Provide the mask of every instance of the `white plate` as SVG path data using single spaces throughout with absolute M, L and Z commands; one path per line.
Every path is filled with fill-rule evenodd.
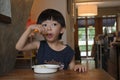
M 53 73 L 57 71 L 59 67 L 59 65 L 49 64 L 45 64 L 41 65 L 35 65 L 31 67 L 34 68 L 34 72 L 37 73 Z

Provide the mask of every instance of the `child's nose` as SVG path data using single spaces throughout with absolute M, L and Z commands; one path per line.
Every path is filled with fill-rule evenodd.
M 48 26 L 47 27 L 47 31 L 53 30 L 51 28 L 51 25 L 50 25 Z

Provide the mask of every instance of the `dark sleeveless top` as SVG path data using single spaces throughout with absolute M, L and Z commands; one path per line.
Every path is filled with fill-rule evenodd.
M 41 41 L 40 44 L 40 48 L 39 46 L 38 52 L 36 57 L 37 59 L 37 64 L 40 64 L 53 63 L 51 62 L 64 66 L 63 69 L 67 69 L 69 65 L 69 64 L 71 61 L 74 55 L 74 52 L 70 46 L 66 45 L 66 46 L 63 50 L 59 51 L 54 51 L 56 50 L 51 49 L 46 41 Z

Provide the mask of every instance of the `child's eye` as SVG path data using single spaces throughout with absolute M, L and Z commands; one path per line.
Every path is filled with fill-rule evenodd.
M 53 23 L 52 26 L 53 27 L 57 26 L 57 23 Z
M 42 27 L 47 27 L 47 24 L 42 24 Z
M 52 24 L 55 26 L 57 26 L 57 23 Z

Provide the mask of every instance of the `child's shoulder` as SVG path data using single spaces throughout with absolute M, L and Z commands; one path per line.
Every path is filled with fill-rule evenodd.
M 70 45 L 66 44 L 64 44 L 68 50 L 74 51 Z

